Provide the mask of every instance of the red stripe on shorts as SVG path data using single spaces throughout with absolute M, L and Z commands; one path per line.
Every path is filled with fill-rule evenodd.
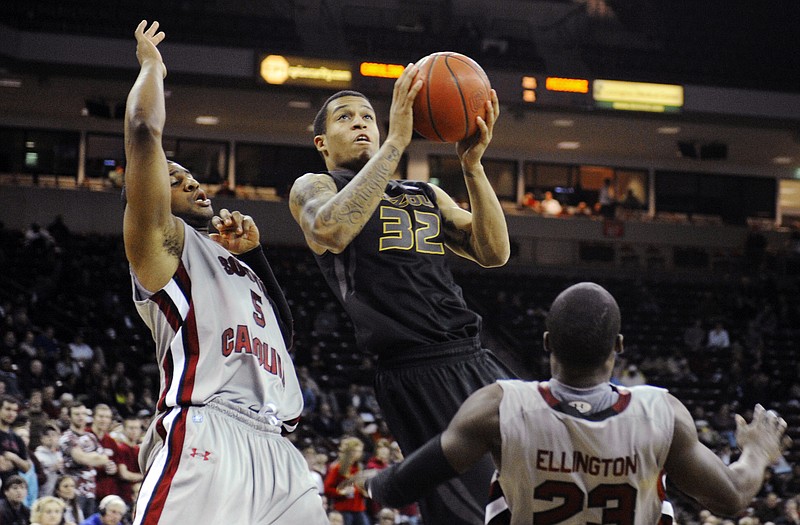
M 166 444 L 168 452 L 165 468 L 156 484 L 156 488 L 147 505 L 141 523 L 143 525 L 157 525 L 163 512 L 166 500 L 169 494 L 172 482 L 179 466 L 186 437 L 186 424 L 187 410 L 182 409 L 174 421 L 170 432 L 169 439 Z

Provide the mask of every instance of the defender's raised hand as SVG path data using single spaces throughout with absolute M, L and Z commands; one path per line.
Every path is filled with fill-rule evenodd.
M 147 26 L 147 20 L 142 20 L 135 30 L 135 35 L 137 42 L 137 49 L 136 53 L 140 66 L 144 64 L 148 60 L 154 60 L 161 64 L 163 76 L 166 78 L 167 70 L 157 46 L 164 40 L 166 34 L 162 31 L 158 32 L 159 22 L 154 21 L 149 28 L 145 29 Z
M 249 215 L 245 215 L 237 211 L 230 212 L 228 209 L 221 209 L 218 215 L 214 216 L 211 221 L 212 225 L 219 233 L 213 234 L 209 234 L 210 238 L 235 255 L 241 254 L 251 250 L 259 246 L 260 240 L 260 233 L 254 221 Z

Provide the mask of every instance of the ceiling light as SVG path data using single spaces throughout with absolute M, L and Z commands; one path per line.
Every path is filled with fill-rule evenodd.
M 304 100 L 292 100 L 288 102 L 288 106 L 292 108 L 299 109 L 308 109 L 312 106 L 311 105 L 310 101 Z
M 195 118 L 195 123 L 201 125 L 209 125 L 211 126 L 219 124 L 219 118 L 215 116 L 207 115 L 202 115 Z
M 558 127 L 564 128 L 571 127 L 574 125 L 574 120 L 570 119 L 556 119 L 552 121 L 553 126 Z
M 792 160 L 792 157 L 784 156 L 780 156 L 773 158 L 772 161 L 775 164 L 782 165 L 786 165 L 791 164 Z
M 22 81 L 18 79 L 6 78 L 2 78 L 4 79 L 0 79 L 0 87 L 16 88 L 20 88 L 22 85 Z
M 665 126 L 657 128 L 657 131 L 659 134 L 672 135 L 678 134 L 680 131 L 680 127 L 672 126 Z
M 558 149 L 569 150 L 574 150 L 579 148 L 580 146 L 580 142 L 576 141 L 564 141 L 558 143 L 557 146 Z

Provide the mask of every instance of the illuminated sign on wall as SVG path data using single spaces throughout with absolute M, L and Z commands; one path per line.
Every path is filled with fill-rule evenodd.
M 598 107 L 602 107 L 621 110 L 646 111 L 657 112 L 676 111 L 684 105 L 684 91 L 683 86 L 678 85 L 658 84 L 597 79 L 593 83 L 593 97 Z
M 554 91 L 578 93 L 588 93 L 589 87 L 589 81 L 586 79 L 564 78 L 558 77 L 547 77 L 545 81 L 545 87 L 547 90 Z
M 352 71 L 349 63 L 340 61 L 321 60 L 308 58 L 277 55 L 262 55 L 259 61 L 259 78 L 268 84 L 277 85 L 302 85 L 312 87 L 337 88 L 349 88 L 352 80 Z
M 401 75 L 405 68 L 405 66 L 397 64 L 392 64 L 369 62 L 361 62 L 359 70 L 361 75 L 365 77 L 371 77 L 393 79 L 397 78 Z

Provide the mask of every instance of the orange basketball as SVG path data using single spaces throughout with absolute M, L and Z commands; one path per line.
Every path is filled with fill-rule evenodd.
M 490 99 L 491 86 L 487 76 L 479 64 L 467 56 L 453 52 L 437 52 L 422 58 L 417 64 L 423 84 L 414 101 L 413 110 L 415 131 L 429 140 L 443 142 L 458 142 L 478 132 L 476 116 L 486 117 L 485 102 Z

